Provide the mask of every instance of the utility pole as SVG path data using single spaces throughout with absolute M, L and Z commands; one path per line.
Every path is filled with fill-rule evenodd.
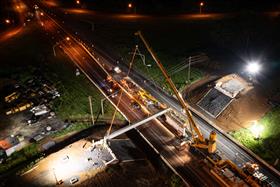
M 107 98 L 103 98 L 102 100 L 101 98 L 101 113 L 103 117 L 104 114 L 104 102 L 106 99 Z
M 110 98 L 108 97 L 110 97 L 117 94 L 119 92 L 117 91 L 109 95 L 102 99 L 101 100 L 101 114 L 104 115 L 104 101 L 108 99 Z
M 90 24 L 91 28 L 92 33 L 95 29 L 95 23 L 92 22 L 87 20 L 81 20 L 84 22 Z
M 56 185 L 58 185 L 58 182 L 57 177 L 55 172 L 55 168 L 52 168 L 53 173 L 55 178 Z
M 89 101 L 90 109 L 91 115 L 92 125 L 94 125 L 95 121 L 94 123 L 94 119 L 92 107 L 92 100 L 91 96 L 88 97 Z
M 202 14 L 202 7 L 204 6 L 204 2 L 200 2 L 199 6 L 200 10 L 199 8 L 199 13 Z
M 190 70 L 191 66 L 190 68 L 191 64 L 191 55 L 188 59 L 188 82 L 190 85 Z
M 94 23 L 90 23 L 91 25 L 91 31 L 94 31 L 95 29 L 95 24 Z
M 53 45 L 52 49 L 53 47 L 53 53 L 55 57 L 56 55 L 56 53 L 55 48 L 60 44 L 58 43 L 57 43 L 54 45 Z
M 143 63 L 146 67 L 151 67 L 151 64 L 146 64 L 145 57 L 145 55 L 140 52 L 138 45 L 135 46 L 136 48 L 134 52 L 130 52 L 127 54 L 134 54 L 138 56 L 140 56 L 141 59 Z
M 274 164 L 272 165 L 277 166 L 279 162 L 279 158 L 277 158 L 274 163 Z
M 66 37 L 66 38 L 58 42 L 55 42 L 57 43 L 53 45 L 53 48 L 52 46 L 54 56 L 56 56 L 56 52 L 55 49 L 59 44 L 60 46 L 61 42 L 65 41 L 63 40 L 70 41 L 70 37 Z

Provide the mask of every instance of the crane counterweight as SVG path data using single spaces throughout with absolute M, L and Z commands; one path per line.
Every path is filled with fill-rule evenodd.
M 184 113 L 187 115 L 187 119 L 189 123 L 191 128 L 196 132 L 197 138 L 193 138 L 195 137 L 192 131 L 193 142 L 191 145 L 195 147 L 206 149 L 212 154 L 216 151 L 216 137 L 213 133 L 212 138 L 210 133 L 210 135 L 209 140 L 212 140 L 210 145 L 208 142 L 210 142 L 206 141 L 201 132 L 199 128 L 196 124 L 188 107 L 187 103 L 186 103 L 177 89 L 171 78 L 168 74 L 164 67 L 148 43 L 145 39 L 140 30 L 135 33 L 136 36 L 139 36 L 142 41 L 154 60 L 164 76 L 167 82 L 171 88 L 183 109 Z
M 198 147 L 200 153 L 206 153 L 206 157 L 205 161 L 210 163 L 211 167 L 210 171 L 211 175 L 217 179 L 223 186 L 250 186 L 255 187 L 260 186 L 257 180 L 255 180 L 254 175 L 259 176 L 255 171 L 256 166 L 252 167 L 248 164 L 245 168 L 245 172 L 237 167 L 232 161 L 222 159 L 218 153 L 217 155 L 217 147 L 216 143 L 217 137 L 217 133 L 214 131 L 210 132 L 209 139 L 205 139 L 199 128 L 196 123 L 188 106 L 189 106 L 182 97 L 178 90 L 165 69 L 156 55 L 145 39 L 140 31 L 139 31 L 134 34 L 140 38 L 149 52 L 159 68 L 164 76 L 167 82 L 171 88 L 179 102 L 183 110 L 183 113 L 187 114 L 187 119 L 185 123 L 186 124 L 188 123 L 190 127 L 192 136 L 192 140 L 190 144 L 190 150 L 197 150 Z M 226 173 L 234 174 L 232 176 L 226 175 Z M 237 182 L 240 178 L 241 184 Z M 184 145 L 184 143 L 181 144 Z

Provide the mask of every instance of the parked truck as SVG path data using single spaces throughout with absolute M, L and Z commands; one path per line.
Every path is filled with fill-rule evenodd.
M 12 93 L 5 97 L 5 102 L 10 103 L 15 100 L 19 98 L 20 94 L 21 93 L 15 92 Z
M 7 115 L 15 114 L 15 113 L 23 111 L 33 106 L 33 103 L 31 102 L 27 102 L 25 103 L 21 103 L 18 105 L 12 108 L 6 112 L 6 116 Z

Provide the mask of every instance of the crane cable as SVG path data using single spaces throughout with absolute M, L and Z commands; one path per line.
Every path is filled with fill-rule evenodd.
M 115 119 L 115 117 L 117 113 L 117 109 L 119 106 L 123 93 L 123 89 L 121 89 L 120 96 L 118 99 L 118 100 L 115 111 L 114 112 L 111 122 L 110 126 L 106 133 L 107 135 L 107 137 L 110 133 L 112 129 L 113 124 Z M 126 76 L 129 76 L 134 60 L 136 55 L 137 49 L 137 48 L 136 46 L 132 57 L 132 58 L 130 62 L 128 71 Z

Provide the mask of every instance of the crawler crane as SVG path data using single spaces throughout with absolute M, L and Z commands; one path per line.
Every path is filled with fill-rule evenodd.
M 212 131 L 210 134 L 209 139 L 205 139 L 200 131 L 198 126 L 196 124 L 188 107 L 186 103 L 179 92 L 165 69 L 158 58 L 155 54 L 152 49 L 147 42 L 140 31 L 139 31 L 134 34 L 138 36 L 139 36 L 142 41 L 154 60 L 157 64 L 171 88 L 183 109 L 188 118 L 188 123 L 190 124 L 191 128 L 195 130 L 196 136 L 192 132 L 193 141 L 191 145 L 198 148 L 207 149 L 209 154 L 214 154 L 216 151 L 216 132 Z M 185 128 L 187 124 L 185 122 Z
M 254 175 L 247 174 L 242 170 L 237 167 L 232 161 L 228 160 L 223 160 L 219 157 L 220 156 L 216 157 L 216 141 L 217 135 L 215 131 L 212 131 L 209 136 L 209 139 L 205 139 L 199 128 L 195 122 L 187 104 L 182 97 L 178 90 L 160 61 L 140 31 L 139 31 L 134 34 L 141 39 L 148 51 L 157 65 L 159 67 L 167 82 L 171 88 L 179 102 L 184 112 L 187 116 L 187 120 L 183 127 L 186 127 L 188 122 L 191 128 L 195 133 L 191 132 L 192 134 L 192 140 L 190 144 L 191 147 L 196 148 L 203 151 L 207 155 L 205 159 L 211 165 L 210 172 L 214 178 L 215 177 L 219 181 L 222 186 L 250 186 L 254 187 L 261 186 L 253 176 Z M 236 177 L 229 177 L 224 173 L 227 171 L 234 174 Z

